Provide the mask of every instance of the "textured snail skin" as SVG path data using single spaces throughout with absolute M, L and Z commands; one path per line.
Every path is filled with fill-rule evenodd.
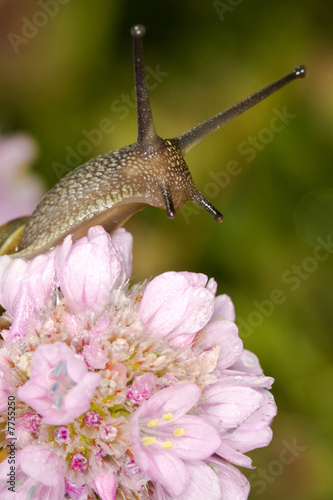
M 30 217 L 18 219 L 0 227 L 0 255 L 11 254 L 15 257 L 30 259 L 55 247 L 69 234 L 73 234 L 73 241 L 85 235 L 90 227 L 101 224 L 110 234 L 135 213 L 149 205 L 166 210 L 168 217 L 172 219 L 184 202 L 190 200 L 205 208 L 217 222 L 222 222 L 223 216 L 197 189 L 184 159 L 185 154 L 206 136 L 220 128 L 229 121 L 252 107 L 291 81 L 305 76 L 306 70 L 304 66 L 300 66 L 287 75 L 177 137 L 165 140 L 158 136 L 155 130 L 145 78 L 142 45 L 142 38 L 145 33 L 145 28 L 139 24 L 130 29 L 133 39 L 138 126 L 138 138 L 136 143 L 97 157 L 78 167 L 67 175 L 44 196 Z
M 60 243 L 66 235 L 71 234 L 75 240 L 85 235 L 91 226 L 101 225 L 110 233 L 123 224 L 131 215 L 149 205 L 160 208 L 166 209 L 165 199 L 162 193 L 168 191 L 173 201 L 174 210 L 178 210 L 185 200 L 190 197 L 195 188 L 191 175 L 178 149 L 169 141 L 162 141 L 158 151 L 143 152 L 137 143 L 97 157 L 82 165 L 65 177 L 45 195 L 26 224 L 19 248 L 21 256 L 32 256 L 46 251 Z

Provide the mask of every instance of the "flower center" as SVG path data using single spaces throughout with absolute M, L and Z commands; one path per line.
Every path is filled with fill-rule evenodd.
M 163 415 L 161 420 L 157 419 L 152 419 L 145 424 L 141 424 L 141 440 L 144 446 L 157 445 L 164 449 L 172 449 L 175 442 L 169 438 L 184 436 L 186 430 L 182 427 L 171 430 L 167 423 L 172 421 L 174 417 L 172 413 L 167 413 Z
M 52 375 L 51 377 L 54 381 L 51 386 L 50 389 L 51 394 L 53 394 L 56 408 L 60 409 L 63 403 L 63 399 L 66 395 L 77 383 L 71 379 L 68 375 L 65 362 L 61 361 L 54 367 Z

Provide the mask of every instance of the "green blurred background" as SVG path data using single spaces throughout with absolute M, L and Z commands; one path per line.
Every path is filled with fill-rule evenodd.
M 309 67 L 308 79 L 295 82 L 208 138 L 190 152 L 186 158 L 198 188 L 224 213 L 225 221 L 220 226 L 207 214 L 188 203 L 172 222 L 166 218 L 165 212 L 150 208 L 134 216 L 126 226 L 134 235 L 134 282 L 170 270 L 187 270 L 204 273 L 217 279 L 219 293 L 228 293 L 235 303 L 238 323 L 245 347 L 259 355 L 265 373 L 275 378 L 274 393 L 279 411 L 273 425 L 274 437 L 270 447 L 251 453 L 257 470 L 245 471 L 252 484 L 251 499 L 328 500 L 333 498 L 332 342 L 331 337 L 333 248 L 325 246 L 333 237 L 332 133 L 333 119 L 333 7 L 330 1 L 318 3 L 302 0 L 273 2 L 236 0 L 194 3 L 187 0 L 162 2 L 53 0 L 53 15 L 40 15 L 48 1 L 0 0 L 0 61 L 0 133 L 27 132 L 39 142 L 40 154 L 33 168 L 50 188 L 71 166 L 65 156 L 75 151 L 77 163 L 136 141 L 136 116 L 131 95 L 133 88 L 132 51 L 129 30 L 134 23 L 144 23 L 148 29 L 144 39 L 145 61 L 152 72 L 150 96 L 157 130 L 163 137 L 175 136 L 302 64 Z M 112 120 L 113 132 L 102 133 L 102 139 L 82 150 L 85 131 L 99 128 L 105 118 Z M 286 109 L 289 116 L 279 132 L 270 130 L 272 117 Z M 24 37 L 12 39 L 8 39 L 8 32 Z M 28 28 L 27 20 L 40 26 Z M 231 161 L 238 172 L 230 173 Z M 245 150 L 255 141 L 251 154 Z

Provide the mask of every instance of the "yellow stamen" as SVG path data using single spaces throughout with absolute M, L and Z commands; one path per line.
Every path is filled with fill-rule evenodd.
M 185 433 L 185 432 L 184 428 L 179 428 L 173 431 L 173 432 L 175 436 L 179 437 L 184 435 Z
M 143 444 L 146 446 L 150 445 L 156 442 L 156 438 L 155 437 L 151 437 L 147 436 L 143 438 Z
M 164 419 L 162 420 L 168 421 L 173 420 L 174 417 L 172 413 L 167 413 L 165 414 L 164 414 L 162 418 Z
M 173 442 L 169 441 L 164 441 L 166 442 L 163 442 L 161 446 L 163 447 L 161 448 L 170 449 L 173 447 Z
M 148 425 L 146 426 L 150 428 L 155 426 L 159 423 L 158 419 L 152 419 L 154 420 L 150 420 L 147 424 Z

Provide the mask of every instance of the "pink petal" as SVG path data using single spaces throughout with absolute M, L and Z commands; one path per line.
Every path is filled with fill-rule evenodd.
M 126 280 L 130 278 L 132 271 L 132 259 L 133 243 L 133 239 L 132 235 L 123 228 L 118 228 L 112 235 L 111 240 L 113 245 L 117 251 L 119 260 L 121 265 L 121 271 L 119 275 L 118 279 L 114 286 L 119 286 L 125 282 Z
M 214 294 L 205 287 L 207 281 L 207 277 L 203 275 L 191 273 L 184 273 L 168 272 L 154 278 L 148 285 L 144 293 L 139 310 L 139 318 L 152 336 L 159 337 L 164 337 L 168 335 L 175 337 L 185 334 L 192 334 L 196 332 L 206 325 L 212 314 L 214 306 Z
M 35 445 L 28 445 L 16 452 L 15 461 L 15 477 L 16 483 L 14 497 L 12 492 L 8 490 L 8 479 L 9 463 L 5 459 L 0 465 L 0 495 L 2 500 L 11 500 L 12 498 L 23 499 L 30 498 L 32 490 L 35 498 L 40 500 L 48 498 L 56 500 L 63 500 L 65 493 L 65 483 L 64 472 L 59 457 L 44 447 Z
M 26 283 L 22 283 L 18 295 L 18 299 L 15 304 L 15 306 L 12 323 L 9 330 L 11 335 L 6 340 L 14 341 L 25 336 L 27 333 L 30 321 L 33 318 L 34 304 Z
M 185 462 L 190 476 L 190 482 L 188 486 L 181 496 L 181 500 L 201 500 L 209 498 L 209 500 L 224 500 L 224 496 L 220 487 L 220 483 L 218 475 L 207 465 L 203 462 Z
M 247 372 L 252 374 L 259 375 L 263 374 L 263 371 L 260 365 L 258 357 L 253 353 L 245 349 L 244 349 L 240 357 L 232 367 L 234 370 L 238 370 L 243 372 Z
M 197 403 L 202 391 L 195 383 L 183 383 L 163 389 L 154 394 L 148 401 L 144 401 L 132 416 L 131 425 L 131 442 L 135 461 L 142 471 L 146 472 L 149 478 L 162 484 L 169 493 L 174 496 L 182 494 L 185 488 L 189 483 L 189 474 L 181 459 L 198 460 L 209 457 L 221 444 L 219 432 L 211 423 L 199 417 L 185 414 Z M 146 430 L 155 441 L 146 445 L 142 440 L 140 433 L 148 434 Z M 172 444 L 171 448 L 162 446 L 165 443 Z M 156 421 L 153 426 L 148 423 L 152 420 Z M 177 479 L 176 470 L 179 474 Z
M 189 285 L 194 288 L 202 288 L 206 287 L 207 283 L 207 276 L 201 273 L 190 273 L 192 272 L 182 271 L 184 272 L 175 273 L 181 276 L 185 277 Z M 210 280 L 210 284 L 211 284 L 216 281 L 214 280 L 211 282 Z
M 76 485 L 76 484 L 71 482 L 66 479 L 65 482 L 66 497 L 65 498 L 69 497 L 73 500 L 82 500 L 87 498 L 87 488 L 85 485 L 81 486 Z
M 25 281 L 27 281 L 29 285 L 29 290 L 33 297 L 35 303 L 39 304 L 39 308 L 45 307 L 46 303 L 51 299 L 55 286 L 55 275 L 54 260 L 55 256 L 54 252 L 48 252 L 48 253 L 40 255 L 31 260 L 28 264 L 25 275 Z
M 93 483 L 93 487 L 96 493 L 97 493 L 101 500 L 115 500 L 115 495 L 117 487 L 117 483 L 115 473 L 111 472 L 107 474 L 99 475 L 94 479 Z
M 215 423 L 220 425 L 224 431 L 237 427 L 263 404 L 264 398 L 257 390 L 247 387 L 231 386 L 233 387 L 226 387 L 218 382 L 209 387 L 205 392 L 205 397 L 202 401 L 201 406 L 209 419 Z
M 191 383 L 183 383 L 162 389 L 153 395 L 149 400 L 145 401 L 133 415 L 137 421 L 140 417 L 140 420 L 146 419 L 149 420 L 152 418 L 162 418 L 163 414 L 168 413 L 172 413 L 175 419 L 185 415 L 198 401 L 201 395 L 201 390 L 198 385 Z
M 83 347 L 83 351 L 82 354 L 84 358 L 89 366 L 95 369 L 104 369 L 109 360 L 108 356 L 105 353 L 105 352 L 98 347 L 96 346 L 86 345 Z
M 261 430 L 248 431 L 243 431 L 243 429 L 238 429 L 225 438 L 225 442 L 235 450 L 239 451 L 241 453 L 245 453 L 254 449 L 267 446 L 271 442 L 272 436 L 272 432 L 271 428 L 267 426 Z
M 110 325 L 110 319 L 106 312 L 105 314 L 104 314 L 100 317 L 90 331 L 90 335 L 95 338 L 98 338 L 105 333 L 108 329 Z
M 220 500 L 224 499 L 220 485 L 219 475 L 209 466 L 205 463 L 200 461 L 198 462 L 186 462 L 186 467 L 190 476 L 190 480 L 189 484 L 183 493 L 179 496 L 170 496 L 162 486 L 158 484 L 155 485 L 155 490 L 156 500 L 202 500 L 206 498 L 209 491 L 209 500 Z
M 247 373 L 240 371 L 235 370 L 231 368 L 231 369 L 224 370 L 224 375 L 220 378 L 220 383 L 226 386 L 234 385 L 238 385 L 255 388 L 261 388 L 271 389 L 274 382 L 274 378 L 265 376 L 263 374 L 255 375 L 250 374 L 252 373 Z
M 145 454 L 143 450 L 140 459 L 140 468 L 147 474 L 150 479 L 159 483 L 164 486 L 164 487 L 172 497 L 176 497 L 182 494 L 183 492 L 189 484 L 190 478 L 188 471 L 183 462 L 173 454 L 162 453 L 158 454 Z
M 48 486 L 55 486 L 64 482 L 64 478 L 62 466 L 59 457 L 55 454 L 41 446 L 29 445 L 21 450 L 19 460 L 21 467 L 25 474 Z
M 142 375 L 135 377 L 130 390 L 127 394 L 127 397 L 136 403 L 140 402 L 145 399 L 148 399 L 151 395 L 153 391 L 156 387 L 156 382 L 157 380 L 155 375 L 149 372 Z
M 214 278 L 210 278 L 206 286 L 207 290 L 209 290 L 215 297 L 217 290 L 217 283 Z
M 215 297 L 215 302 L 214 311 L 210 321 L 216 321 L 222 319 L 228 320 L 234 323 L 235 319 L 235 309 L 231 299 L 228 295 L 224 294 Z
M 221 447 L 215 453 L 220 456 L 229 462 L 242 467 L 252 468 L 252 460 L 248 457 L 234 448 L 232 443 L 229 442 L 228 436 L 223 436 L 222 443 Z
M 198 336 L 197 344 L 204 349 L 210 349 L 216 345 L 220 346 L 221 350 L 217 366 L 221 371 L 233 365 L 240 356 L 242 351 L 243 344 L 238 335 L 238 329 L 235 324 L 227 320 L 221 320 L 208 323 L 208 324 Z
M 97 226 L 89 229 L 87 236 L 82 238 L 73 244 L 70 236 L 65 239 L 63 245 L 56 249 L 56 271 L 59 284 L 62 292 L 66 298 L 66 302 L 73 311 L 77 313 L 82 313 L 86 311 L 99 312 L 103 309 L 107 300 L 112 287 L 118 279 L 121 269 L 118 253 L 111 242 L 111 238 L 102 227 Z
M 272 420 L 277 413 L 277 408 L 275 403 L 274 398 L 270 392 L 264 389 L 258 389 L 257 391 L 262 397 L 262 403 L 258 409 L 250 415 L 242 425 L 242 432 L 257 432 L 261 431 L 271 424 Z
M 202 460 L 212 455 L 221 444 L 221 440 L 219 431 L 211 423 L 204 419 L 193 415 L 185 415 L 174 422 L 170 422 L 167 427 L 168 433 L 171 437 L 173 444 L 172 451 L 180 458 L 186 460 Z M 185 434 L 179 437 L 172 435 L 179 428 L 185 429 Z M 167 435 L 165 440 L 168 439 Z
M 40 315 L 52 305 L 52 299 L 55 287 L 54 253 L 50 252 L 46 254 L 38 256 L 28 263 L 21 259 L 13 259 L 7 256 L 0 257 L 0 301 L 4 307 L 13 317 L 12 324 L 10 328 L 10 341 L 25 336 L 28 330 L 29 324 L 39 329 L 40 323 Z
M 217 470 L 223 500 L 247 500 L 250 490 L 250 485 L 248 481 L 244 475 L 236 468 L 224 461 L 220 460 L 216 458 L 212 458 L 206 461 L 210 464 Z
M 18 292 L 27 267 L 28 263 L 22 259 L 14 259 L 9 256 L 5 255 L 0 257 L 0 305 L 11 314 L 13 314 L 15 309 L 15 303 Z

